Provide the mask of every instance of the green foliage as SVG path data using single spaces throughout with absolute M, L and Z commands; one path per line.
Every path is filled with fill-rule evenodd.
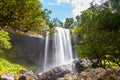
M 16 1 L 18 0 L 3 0 L 1 1 L 0 2 L 0 27 L 2 28 L 6 28 L 11 29 L 17 32 L 21 31 L 24 32 L 40 32 L 40 31 L 45 23 L 46 15 L 48 14 L 44 14 L 46 13 L 42 10 L 42 4 L 38 1 L 40 0 L 22 0 Z
M 87 57 L 91 60 L 93 59 L 97 59 L 98 61 L 98 65 L 104 67 L 106 67 L 106 61 L 110 63 L 111 62 L 117 64 L 119 67 L 120 65 L 120 32 L 120 16 L 118 6 L 120 6 L 116 3 L 111 3 L 111 1 L 109 1 L 99 6 L 92 6 L 89 9 L 82 12 L 81 16 L 77 16 L 78 20 L 80 24 L 78 27 L 77 36 L 78 34 L 78 45 L 76 46 L 78 49 L 78 53 L 79 57 L 83 57 L 81 58 Z M 111 7 L 104 4 L 109 4 L 107 3 L 111 4 L 112 9 L 110 9 L 108 8 Z M 107 9 L 109 10 L 106 10 Z M 117 11 L 114 11 L 115 10 Z
M 0 58 L 0 74 L 4 74 L 10 72 L 14 74 L 17 74 L 17 71 L 22 69 L 26 69 L 25 68 L 18 64 L 15 64 L 11 63 L 5 59 L 4 58 Z
M 14 58 L 16 47 L 15 46 L 9 49 L 10 50 L 4 49 L 4 51 L 3 49 L 4 53 L 0 53 L 0 75 L 3 74 L 7 73 L 11 73 L 17 76 L 19 76 L 19 74 L 17 72 L 20 70 L 33 70 L 37 67 L 33 66 L 32 66 L 26 63 L 22 63 L 21 61 L 14 59 Z
M 54 18 L 52 22 L 56 27 L 63 27 L 63 24 L 58 18 Z
M 33 66 L 30 66 L 18 64 L 9 62 L 8 60 L 4 58 L 0 58 L 0 75 L 3 74 L 7 73 L 11 73 L 17 76 L 19 76 L 18 71 L 21 70 L 33 70 L 37 67 Z
M 24 32 L 37 33 L 42 33 L 43 27 L 47 25 L 48 25 L 47 22 L 49 15 L 50 11 L 46 9 L 44 10 L 42 9 L 42 5 L 39 0 L 18 0 L 20 1 L 16 0 L 0 0 L 0 74 L 7 73 L 5 72 L 10 72 L 16 74 L 16 72 L 20 69 L 24 69 L 24 67 L 19 64 L 14 64 L 8 61 L 8 60 L 12 61 L 13 56 L 14 52 L 9 51 L 7 56 L 4 56 L 5 52 L 4 54 L 3 51 L 7 51 L 5 50 L 11 48 L 11 45 L 9 41 L 10 39 L 8 32 L 4 31 L 4 29 L 9 29 L 17 32 L 21 34 L 26 33 Z M 31 69 L 31 67 L 25 66 L 26 67 Z M 34 68 L 33 66 L 32 69 Z
M 73 18 L 66 18 L 64 25 L 64 28 L 68 28 L 69 29 L 73 28 L 74 20 Z
M 3 49 L 7 49 L 11 48 L 11 45 L 9 41 L 10 39 L 8 32 L 4 31 L 5 30 L 0 30 L 0 55 L 3 51 Z

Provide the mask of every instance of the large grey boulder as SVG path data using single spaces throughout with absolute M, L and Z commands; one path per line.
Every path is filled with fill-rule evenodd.
M 71 72 L 68 68 L 68 67 L 64 65 L 62 66 L 55 67 L 55 68 L 48 71 L 42 73 L 38 75 L 38 80 L 58 80 L 56 79 L 62 77 L 66 74 L 71 73 Z

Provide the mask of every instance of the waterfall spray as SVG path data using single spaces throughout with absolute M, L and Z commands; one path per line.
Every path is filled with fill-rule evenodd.
M 56 27 L 55 29 L 56 31 L 53 36 L 52 40 L 50 42 L 49 34 L 47 31 L 46 40 L 45 54 L 44 61 L 44 71 L 50 70 L 51 69 L 57 66 L 69 64 L 71 64 L 73 59 L 72 50 L 71 39 L 70 35 L 70 31 L 69 29 L 59 28 L 61 27 Z

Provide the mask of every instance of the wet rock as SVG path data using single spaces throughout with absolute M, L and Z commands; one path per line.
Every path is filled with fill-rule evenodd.
M 36 75 L 31 71 L 26 71 L 25 73 L 20 76 L 18 80 L 38 80 Z
M 72 70 L 74 73 L 83 71 L 84 70 L 90 66 L 91 66 L 91 64 L 90 60 L 86 59 L 79 59 L 77 58 L 73 60 L 72 66 Z
M 6 73 L 6 74 L 1 75 L 0 80 L 14 80 L 14 76 L 10 73 Z
M 84 68 L 82 64 L 81 66 L 81 64 L 77 62 L 75 65 L 75 72 L 80 72 L 84 70 L 86 68 Z
M 62 77 L 66 74 L 71 73 L 71 72 L 68 68 L 68 67 L 64 65 L 64 66 L 55 67 L 54 69 L 50 70 L 38 75 L 38 80 L 58 80 L 56 79 Z
M 26 70 L 22 69 L 18 71 L 18 74 L 22 75 L 26 73 L 28 71 Z
M 91 66 L 92 65 L 91 61 L 87 58 L 85 58 L 81 59 L 82 64 L 81 62 L 81 64 L 85 67 L 87 68 Z
M 18 80 L 27 80 L 25 76 L 21 76 Z
M 97 68 L 98 67 L 99 59 L 94 59 L 90 62 L 92 63 L 91 67 L 93 68 Z
M 19 34 L 15 32 L 10 30 L 5 30 L 8 31 L 11 39 L 10 41 L 13 47 L 11 50 L 15 52 L 15 54 L 11 56 L 13 56 L 13 60 L 14 59 L 21 62 L 21 63 L 25 63 L 31 65 L 40 66 L 42 68 L 44 58 L 45 42 L 45 38 L 41 35 L 35 35 L 29 34 L 27 33 L 23 35 L 19 35 Z M 9 52 L 4 55 L 8 56 Z
M 72 65 L 72 70 L 74 73 L 83 71 L 84 69 L 83 65 L 81 64 L 82 62 L 78 59 L 74 59 Z
M 105 69 L 101 68 L 96 68 L 94 69 L 88 69 L 80 73 L 74 73 L 66 74 L 63 78 L 59 78 L 56 80 L 120 80 L 120 68 L 109 68 Z

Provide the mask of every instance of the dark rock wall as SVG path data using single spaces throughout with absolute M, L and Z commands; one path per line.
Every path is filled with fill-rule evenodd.
M 27 34 L 23 35 L 22 36 L 17 34 L 13 32 L 9 32 L 10 34 L 12 46 L 16 48 L 14 58 L 22 62 L 28 63 L 29 64 L 38 66 L 38 63 L 41 63 L 41 67 L 43 65 L 44 55 L 45 44 L 45 40 L 44 37 L 40 36 L 41 37 L 28 35 Z

